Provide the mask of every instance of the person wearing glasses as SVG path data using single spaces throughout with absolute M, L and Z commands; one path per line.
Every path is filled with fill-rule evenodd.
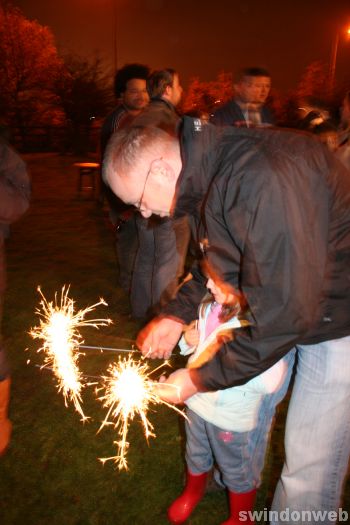
M 331 523 L 338 511 L 350 454 L 349 430 L 350 426 L 350 186 L 348 171 L 327 147 L 314 137 L 286 130 L 265 130 L 200 125 L 200 121 L 184 117 L 181 135 L 177 138 L 153 127 L 128 128 L 111 142 L 103 174 L 105 181 L 122 200 L 139 206 L 142 214 L 146 217 L 153 213 L 178 217 L 189 213 L 197 223 L 197 241 L 209 264 L 219 271 L 221 278 L 239 292 L 250 313 L 249 325 L 237 331 L 233 340 L 224 338 L 209 360 L 195 367 L 175 370 L 156 390 L 168 402 L 182 403 L 199 392 L 210 392 L 244 384 L 272 366 L 291 350 L 296 347 L 297 365 L 288 411 L 285 434 L 285 463 L 275 494 L 271 524 L 284 523 L 286 511 L 293 514 L 293 523 L 303 523 L 302 512 L 323 510 L 328 518 L 324 522 Z M 191 269 L 192 278 L 181 287 L 175 299 L 164 308 L 161 315 L 146 326 L 138 335 L 138 345 L 144 355 L 168 359 L 179 340 L 185 325 L 195 318 L 197 309 L 206 291 L 206 280 L 197 265 Z M 263 402 L 263 419 L 258 421 L 260 431 L 266 431 L 273 416 L 273 406 Z

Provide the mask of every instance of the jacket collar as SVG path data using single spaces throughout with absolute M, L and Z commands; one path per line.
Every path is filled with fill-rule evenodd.
M 217 154 L 218 144 L 222 134 L 222 129 L 209 124 L 205 124 L 198 119 L 185 116 L 182 120 L 180 131 L 180 143 L 182 162 L 182 169 L 177 182 L 175 198 L 176 202 L 173 214 L 175 218 L 188 214 L 198 216 L 201 204 L 207 192 L 211 180 L 215 174 L 215 165 L 217 161 Z

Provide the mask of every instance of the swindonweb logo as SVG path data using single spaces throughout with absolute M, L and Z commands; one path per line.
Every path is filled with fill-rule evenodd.
M 307 510 L 303 511 L 291 510 L 288 508 L 282 511 L 270 511 L 265 508 L 261 511 L 239 511 L 239 519 L 242 523 L 251 521 L 255 522 L 286 523 L 290 523 L 297 522 L 295 523 L 338 522 L 347 522 L 349 518 L 349 513 L 341 508 L 337 511 L 315 510 Z

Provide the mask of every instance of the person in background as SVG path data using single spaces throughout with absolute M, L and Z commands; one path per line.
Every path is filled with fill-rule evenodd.
M 330 120 L 323 122 L 320 124 L 313 127 L 312 133 L 322 142 L 327 145 L 330 151 L 336 152 L 338 148 L 338 133 L 336 125 Z
M 132 313 L 135 318 L 146 319 L 158 312 L 160 307 L 164 306 L 175 294 L 184 271 L 186 256 L 190 239 L 190 227 L 186 216 L 177 219 L 152 217 L 146 218 L 139 215 L 136 219 L 139 240 L 132 279 L 130 298 Z M 139 126 L 152 125 L 162 129 L 172 136 L 178 136 L 178 129 L 181 119 L 176 109 L 181 100 L 183 90 L 180 83 L 179 74 L 174 70 L 169 68 L 152 72 L 147 81 L 147 87 L 150 98 L 150 104 L 134 120 L 132 126 Z
M 221 126 L 250 127 L 257 127 L 270 126 L 274 124 L 274 119 L 270 111 L 265 104 L 271 89 L 271 78 L 269 72 L 265 69 L 257 67 L 253 67 L 243 69 L 238 76 L 234 86 L 235 96 L 215 111 L 209 122 Z
M 115 94 L 119 104 L 106 118 L 101 128 L 100 143 L 102 165 L 103 169 L 103 157 L 110 137 L 119 130 L 129 125 L 133 120 L 149 103 L 149 98 L 146 85 L 146 81 L 150 71 L 148 66 L 136 63 L 127 64 L 116 72 L 114 84 Z M 110 218 L 115 230 L 115 242 L 119 268 L 119 283 L 126 293 L 130 294 L 131 279 L 137 248 L 137 234 L 134 211 L 132 207 L 126 205 L 114 195 L 108 187 L 102 183 L 102 190 L 108 201 L 110 210 Z
M 272 419 L 266 427 L 262 425 L 264 418 L 259 418 L 258 413 L 262 409 L 264 397 L 273 395 L 275 405 L 283 399 L 288 386 L 294 360 L 294 350 L 266 371 L 249 381 L 244 385 L 217 391 L 197 393 L 185 401 L 187 418 L 185 423 L 186 433 L 186 485 L 183 492 L 168 509 L 168 516 L 171 523 L 175 524 L 184 523 L 188 518 L 205 493 L 209 473 L 216 464 L 215 476 L 219 475 L 218 483 L 227 488 L 230 506 L 230 517 L 224 525 L 239 523 L 240 513 L 253 511 L 256 493 L 264 463 L 269 432 Z M 249 323 L 244 320 L 244 310 L 233 287 L 223 281 L 214 269 L 207 264 L 204 272 L 208 278 L 206 285 L 210 293 L 204 297 L 199 308 L 199 319 L 185 328 L 184 333 L 179 343 L 182 355 L 190 355 L 188 367 L 195 367 L 208 361 L 220 346 L 220 338 L 232 339 L 235 332 Z M 247 523 L 252 523 L 248 516 Z
M 327 103 L 321 99 L 310 96 L 299 101 L 299 105 L 296 112 L 296 118 L 295 127 L 300 130 L 307 131 L 314 133 L 317 127 L 332 121 L 329 107 Z
M 182 99 L 183 91 L 180 80 L 179 73 L 170 67 L 162 70 L 156 70 L 151 73 L 147 80 L 147 89 L 150 99 L 150 103 L 138 117 L 134 124 L 142 126 L 152 125 L 159 127 L 172 135 L 177 135 L 181 117 L 177 111 Z
M 5 241 L 9 234 L 9 226 L 23 215 L 27 210 L 29 206 L 30 194 L 30 179 L 24 162 L 15 150 L 0 135 L 0 321 L 2 317 L 2 312 L 6 282 L 5 247 Z M 8 409 L 10 393 L 10 371 L 2 339 L 0 345 L 0 456 L 6 451 L 10 441 L 12 425 L 8 417 Z

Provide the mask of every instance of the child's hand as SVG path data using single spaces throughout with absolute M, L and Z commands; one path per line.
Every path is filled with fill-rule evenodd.
M 197 327 L 198 321 L 194 321 L 184 329 L 184 337 L 186 342 L 190 347 L 197 346 L 199 343 L 199 332 Z

